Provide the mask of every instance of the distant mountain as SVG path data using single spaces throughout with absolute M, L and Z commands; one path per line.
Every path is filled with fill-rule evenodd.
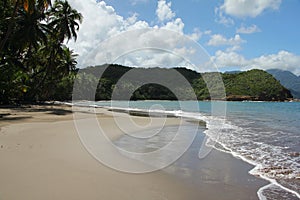
M 290 90 L 294 98 L 300 99 L 300 76 L 298 76 L 289 71 L 282 70 L 278 69 L 269 69 L 271 70 L 267 70 L 267 72 L 274 76 L 277 80 L 279 80 L 281 84 L 285 87 Z

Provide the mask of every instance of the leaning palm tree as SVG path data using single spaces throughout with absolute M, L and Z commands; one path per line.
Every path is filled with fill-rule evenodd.
M 69 5 L 68 1 L 62 0 L 56 0 L 52 9 L 53 14 L 50 25 L 50 26 L 54 28 L 52 29 L 57 31 L 57 36 L 60 42 L 63 42 L 66 38 L 68 42 L 71 38 L 77 39 L 77 35 L 76 31 L 80 30 L 79 29 L 79 25 L 82 21 L 82 15 L 79 13 Z

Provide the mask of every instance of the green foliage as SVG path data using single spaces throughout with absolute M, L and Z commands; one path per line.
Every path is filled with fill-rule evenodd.
M 199 100 L 208 100 L 212 99 L 210 97 L 209 91 L 203 78 L 200 76 L 199 78 L 194 80 L 192 85 L 193 85 L 194 90 L 196 95 Z
M 95 91 L 97 87 L 99 80 L 97 77 L 92 74 L 88 73 L 81 73 L 76 75 L 76 80 L 75 84 L 77 84 L 76 88 L 75 86 L 73 92 L 76 93 L 77 99 L 75 100 L 94 100 L 95 98 Z
M 181 68 L 170 69 L 156 68 L 145 69 L 143 68 L 133 68 L 116 65 L 105 65 L 101 66 L 89 67 L 82 70 L 83 74 L 89 74 L 95 77 L 101 77 L 99 81 L 95 98 L 97 100 L 109 100 L 112 98 L 116 100 L 125 100 L 123 99 L 140 100 L 152 99 L 155 100 L 174 100 L 179 99 L 183 100 L 196 99 L 193 96 L 193 89 L 187 85 L 200 76 L 201 75 L 189 69 Z M 157 82 L 152 83 L 151 80 L 156 80 L 161 82 L 161 84 L 154 84 Z M 173 91 L 172 91 L 166 87 L 167 85 L 171 86 Z M 186 81 L 183 77 L 189 77 L 190 79 Z M 179 75 L 182 79 L 182 80 L 178 78 Z M 128 94 L 132 94 L 132 96 L 128 96 Z M 126 74 L 125 78 L 122 76 Z M 94 79 L 91 76 L 90 79 Z
M 58 1 L 56 0 L 50 12 L 53 15 L 50 15 L 50 22 L 49 24 L 55 32 L 56 35 L 60 41 L 61 42 L 65 41 L 63 40 L 65 39 L 69 40 L 72 38 L 77 39 L 77 35 L 76 31 L 80 30 L 79 29 L 79 25 L 82 21 L 82 15 L 75 10 L 71 8 L 68 2 L 66 1 Z
M 57 99 L 61 100 L 70 99 L 70 91 L 74 78 L 74 73 L 76 69 L 76 56 L 69 48 L 64 45 L 64 39 L 68 40 L 72 38 L 76 39 L 78 30 L 82 17 L 77 11 L 71 8 L 67 1 L 63 0 L 55 0 L 53 6 L 49 7 L 51 0 L 30 0 L 22 1 L 18 0 L 14 1 L 8 0 L 0 1 L 0 25 L 1 29 L 0 34 L 0 104 L 52 100 Z
M 234 74 L 223 74 L 223 78 L 226 89 L 226 93 L 227 97 L 231 100 L 238 100 L 241 98 L 247 100 L 253 100 L 276 101 L 281 101 L 292 97 L 289 91 L 280 84 L 273 76 L 266 72 L 258 69 L 248 71 Z
M 149 99 L 158 100 L 177 100 L 177 99 L 173 92 L 172 92 L 167 88 L 161 85 L 155 84 L 146 84 L 134 91 L 134 92 L 131 98 L 133 100 L 145 100 Z
M 261 70 L 252 70 L 245 72 L 230 74 L 226 73 L 222 74 L 215 72 L 200 74 L 191 70 L 183 68 L 168 69 L 160 68 L 153 68 L 147 69 L 126 67 L 118 65 L 105 65 L 103 66 L 89 67 L 83 70 L 85 73 L 90 75 L 89 80 L 97 81 L 97 77 L 101 77 L 98 83 L 96 95 L 96 100 L 110 100 L 114 91 L 113 99 L 118 100 L 124 100 L 128 99 L 135 100 L 144 100 L 148 99 L 159 100 L 175 100 L 179 98 L 181 100 L 189 100 L 194 99 L 192 94 L 195 93 L 198 100 L 209 100 L 213 99 L 226 100 L 253 100 L 276 101 L 281 101 L 291 97 L 290 92 L 285 88 L 275 79 L 269 74 Z M 177 78 L 175 70 L 188 80 L 192 87 L 184 86 L 184 83 Z M 161 84 L 147 83 L 147 80 L 156 80 L 161 80 Z M 172 91 L 165 86 L 169 84 L 172 86 Z M 135 71 L 130 76 L 131 70 Z M 180 93 L 179 97 L 175 95 Z M 126 96 L 131 93 L 130 97 Z M 127 78 L 124 78 L 125 73 Z

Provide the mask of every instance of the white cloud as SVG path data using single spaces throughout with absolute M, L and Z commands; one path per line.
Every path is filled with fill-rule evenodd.
M 150 0 L 130 0 L 131 4 L 134 5 L 144 3 L 146 3 Z
M 182 18 L 177 18 L 173 21 L 167 22 L 168 23 L 164 26 L 163 27 L 167 29 L 179 32 L 183 32 L 184 24 L 181 19 Z
M 92 65 L 103 63 L 116 63 L 136 67 L 144 67 L 163 66 L 167 67 L 183 65 L 182 63 L 185 62 L 184 58 L 188 59 L 196 54 L 195 44 L 188 36 L 178 32 L 168 30 L 164 28 L 157 28 L 137 29 L 130 31 L 126 31 L 101 43 L 96 50 L 91 52 L 85 59 Z M 206 61 L 209 59 L 208 55 Z
M 262 13 L 266 10 L 270 9 L 271 10 L 276 10 L 280 7 L 281 1 L 282 0 L 224 0 L 224 4 L 219 7 L 220 11 L 232 16 L 239 17 L 256 17 Z
M 215 8 L 215 14 L 217 17 L 215 21 L 218 23 L 222 24 L 228 27 L 234 25 L 234 22 L 232 18 L 225 16 L 224 15 L 223 11 L 219 8 Z
M 105 5 L 107 4 L 103 1 L 100 1 L 98 4 L 98 6 L 102 8 L 102 10 L 109 14 L 115 14 L 115 11 L 113 7 L 111 6 Z
M 276 54 L 264 55 L 257 58 L 251 60 L 252 65 L 255 66 L 255 65 L 260 66 L 264 69 L 276 68 L 280 69 L 289 70 L 299 75 L 300 73 L 300 67 L 299 69 L 300 63 L 300 56 L 286 51 L 280 51 Z
M 205 32 L 201 32 L 200 29 L 196 28 L 195 28 L 193 33 L 188 35 L 192 40 L 197 41 L 200 39 L 203 34 L 206 34 L 206 30 Z
M 236 34 L 234 37 L 230 38 L 225 38 L 223 35 L 219 34 L 213 34 L 210 39 L 207 44 L 207 45 L 212 46 L 231 46 L 226 50 L 229 51 L 235 51 L 240 49 L 241 48 L 241 44 L 246 42 L 245 40 L 241 39 L 240 35 Z
M 246 34 L 250 34 L 262 31 L 257 27 L 257 26 L 253 24 L 254 25 L 252 25 L 248 27 L 243 26 L 245 25 L 241 25 L 241 27 L 236 30 L 237 33 Z
M 205 30 L 203 34 L 205 35 L 209 35 L 213 32 L 210 30 L 206 30 L 206 32 Z
M 169 20 L 170 20 L 175 17 L 175 13 L 171 10 L 171 2 L 167 3 L 166 0 L 159 0 L 158 3 L 158 5 L 156 11 L 157 16 L 159 20 L 159 21 L 163 22 Z
M 216 64 L 219 68 L 222 68 L 230 66 L 237 66 L 242 68 L 246 66 L 248 63 L 248 61 L 241 55 L 237 53 L 232 51 L 233 52 L 225 52 L 220 50 L 216 52 L 214 56 L 212 56 L 212 59 Z
M 239 45 L 244 42 L 245 42 L 245 41 L 241 39 L 240 35 L 236 35 L 232 38 L 226 39 L 223 35 L 219 34 L 216 34 L 212 35 L 210 40 L 208 41 L 208 45 L 213 46 L 230 45 Z
M 79 64 L 83 55 L 87 54 L 94 46 L 96 44 L 106 39 L 109 33 L 117 32 L 116 27 L 119 29 L 124 29 L 125 23 L 129 24 L 133 20 L 131 19 L 128 21 L 122 17 L 117 15 L 114 10 L 111 6 L 107 6 L 105 2 L 102 1 L 98 3 L 94 1 L 90 0 L 86 1 L 72 0 L 68 2 L 70 2 L 71 6 L 78 10 L 83 16 L 83 22 L 80 26 L 80 31 L 78 32 L 78 36 L 76 44 L 72 41 L 67 44 L 76 51 L 80 55 L 79 60 Z
M 67 44 L 79 54 L 78 61 L 78 67 L 83 67 L 89 65 L 95 65 L 112 62 L 117 60 L 119 64 L 125 64 L 133 66 L 144 66 L 161 65 L 164 60 L 166 66 L 174 66 L 179 65 L 182 61 L 182 57 L 187 57 L 196 53 L 188 45 L 190 38 L 197 39 L 201 37 L 201 32 L 197 29 L 193 32 L 189 34 L 184 34 L 184 24 L 181 18 L 174 19 L 175 15 L 171 10 L 162 15 L 163 24 L 150 26 L 146 21 L 142 21 L 138 19 L 138 14 L 134 14 L 128 18 L 124 18 L 116 13 L 113 7 L 107 5 L 104 1 L 98 2 L 91 0 L 81 1 L 83 0 L 70 0 L 70 4 L 83 15 L 83 23 L 81 24 L 76 43 L 72 40 Z M 153 55 L 149 55 L 149 51 L 140 50 L 140 53 L 134 52 L 127 56 L 121 56 L 125 51 L 137 50 L 142 47 L 156 47 L 160 49 L 172 49 L 172 52 L 160 51 L 161 50 L 151 51 Z M 160 4 L 165 4 L 169 9 L 171 4 L 161 0 Z
M 248 59 L 247 59 L 243 56 L 235 52 L 231 52 L 217 51 L 213 57 L 212 55 L 212 59 L 216 64 L 219 68 L 234 67 L 240 67 L 242 71 L 243 70 L 247 70 L 256 68 L 257 69 L 263 69 L 265 70 L 275 68 L 284 70 L 288 70 L 298 75 L 300 75 L 300 55 L 296 55 L 290 52 L 282 50 L 275 54 L 264 55 L 256 58 Z

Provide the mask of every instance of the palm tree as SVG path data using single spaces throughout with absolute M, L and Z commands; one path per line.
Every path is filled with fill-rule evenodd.
M 48 8 L 49 5 L 51 5 L 51 0 L 25 0 L 19 1 L 21 0 L 16 0 L 14 1 L 20 2 L 23 6 L 25 11 L 31 13 L 33 13 L 36 8 L 41 11 L 43 11 Z
M 47 5 L 50 0 L 0 0 L 0 84 L 0 102 L 11 102 L 19 100 L 30 100 L 48 99 L 52 97 L 60 83 L 66 81 L 70 85 L 75 72 L 76 65 L 75 54 L 63 44 L 65 39 L 77 38 L 76 32 L 78 31 L 82 16 L 75 10 L 73 10 L 67 2 L 63 0 L 55 0 L 55 6 L 47 10 Z
M 54 28 L 52 29 L 57 31 L 57 36 L 60 42 L 63 42 L 66 38 L 68 41 L 73 37 L 76 42 L 77 37 L 77 33 L 75 32 L 79 30 L 79 25 L 82 21 L 82 15 L 79 13 L 69 5 L 68 1 L 56 0 L 52 9 L 53 14 L 50 25 Z
M 33 14 L 36 9 L 42 13 L 46 12 L 45 11 L 49 6 L 50 5 L 51 7 L 51 0 L 12 0 L 13 11 L 9 21 L 8 27 L 4 36 L 1 40 L 0 43 L 0 52 L 2 51 L 5 46 L 6 43 L 12 33 L 13 32 L 16 25 L 15 23 L 16 21 L 17 14 L 20 8 L 20 6 L 24 8 L 24 11 L 30 14 Z
M 62 66 L 63 70 L 61 71 L 66 71 L 64 72 L 69 73 L 70 71 L 74 71 L 76 68 L 77 63 L 76 58 L 78 55 L 74 53 L 74 51 L 65 46 L 63 48 L 63 59 Z
M 36 50 L 40 44 L 48 42 L 47 41 L 47 33 L 50 31 L 47 25 L 42 22 L 45 18 L 44 14 L 43 14 L 38 11 L 34 11 L 34 12 L 30 14 L 30 13 L 24 11 L 20 11 L 19 15 L 17 16 L 16 21 L 17 26 L 12 39 L 14 41 L 19 41 L 15 43 L 19 46 L 18 50 L 19 48 L 22 52 L 25 48 L 29 48 L 29 51 L 33 46 Z

